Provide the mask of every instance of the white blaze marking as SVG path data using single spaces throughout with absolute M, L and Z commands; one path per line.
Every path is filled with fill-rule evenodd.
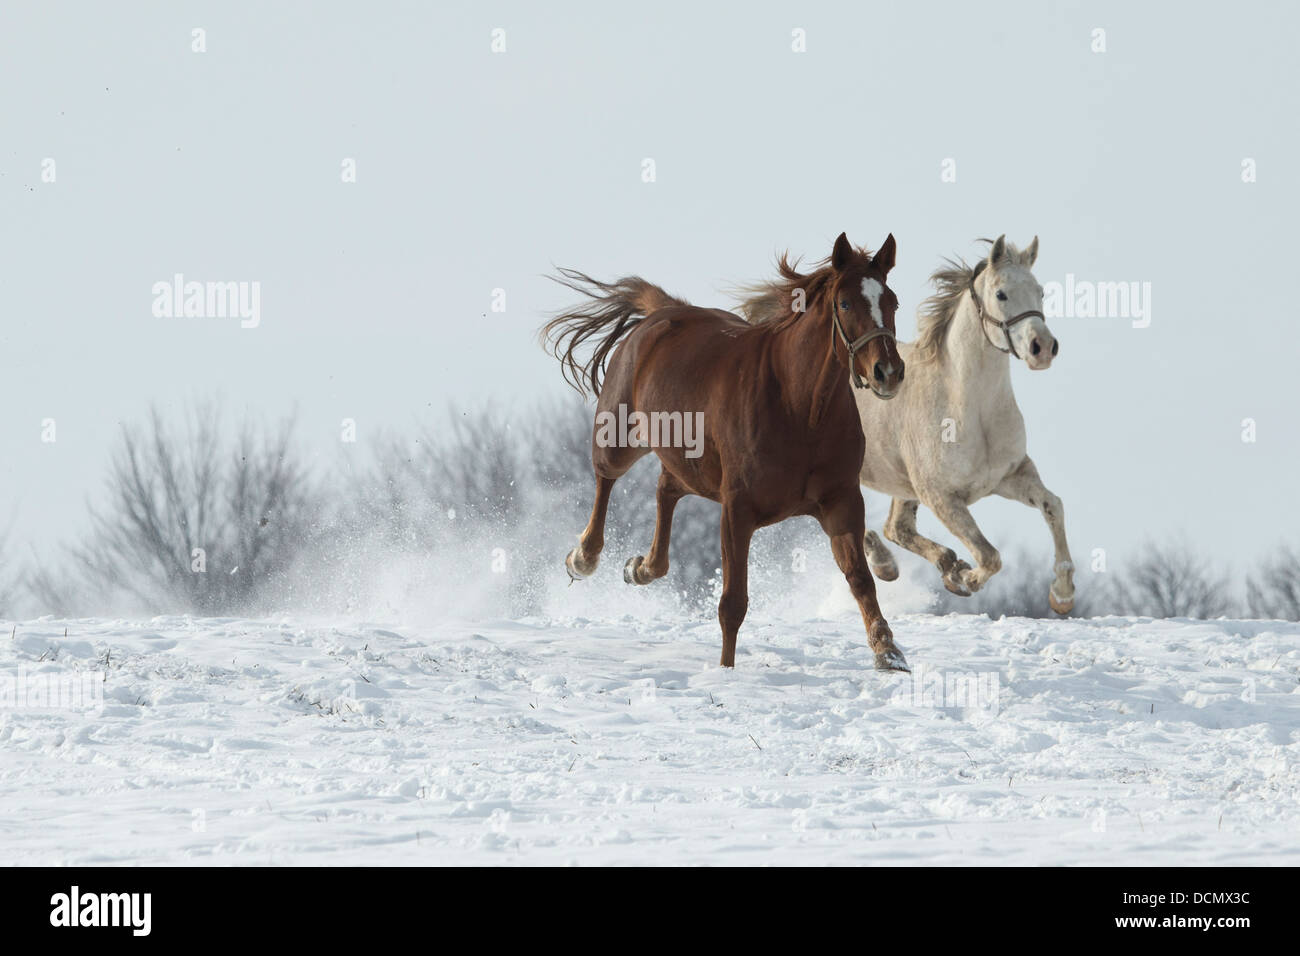
M 871 317 L 877 327 L 883 328 L 883 315 L 880 308 L 879 300 L 884 288 L 876 279 L 863 279 L 861 288 L 862 293 L 868 304 Z

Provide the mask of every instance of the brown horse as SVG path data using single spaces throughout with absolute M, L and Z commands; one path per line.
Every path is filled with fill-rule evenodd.
M 593 300 L 587 306 L 555 316 L 541 331 L 573 387 L 598 396 L 592 455 L 597 489 L 590 519 L 565 564 L 574 580 L 593 573 L 603 546 L 606 511 L 614 483 L 639 459 L 653 450 L 661 460 L 655 533 L 648 554 L 630 559 L 623 570 L 628 583 L 646 584 L 667 574 L 672 516 L 679 498 L 692 493 L 720 502 L 723 585 L 719 609 L 722 638 L 721 666 L 734 667 L 737 635 L 748 606 L 747 569 L 751 537 L 756 529 L 801 514 L 815 517 L 830 538 L 833 554 L 859 605 L 877 669 L 908 670 L 880 610 L 864 550 L 864 505 L 858 482 L 866 445 L 849 381 L 887 400 L 895 395 L 905 375 L 893 332 L 897 299 L 884 283 L 895 262 L 896 245 L 892 233 L 874 257 L 839 235 L 831 256 L 809 275 L 801 275 L 782 258 L 780 265 L 790 306 L 785 317 L 754 327 L 730 312 L 694 307 L 637 276 L 606 284 L 567 269 L 556 280 Z M 574 353 L 590 339 L 595 351 L 584 363 Z M 698 441 L 691 442 L 691 423 L 697 423 Z

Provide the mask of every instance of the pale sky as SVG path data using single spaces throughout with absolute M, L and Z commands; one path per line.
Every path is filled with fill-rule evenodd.
M 1053 319 L 1063 351 L 1050 372 L 1013 371 L 1033 455 L 1047 484 L 1063 498 L 1076 562 L 1100 546 L 1114 554 L 1177 533 L 1238 566 L 1275 542 L 1300 538 L 1293 496 L 1297 473 L 1295 264 L 1300 92 L 1293 48 L 1300 21 L 1294 4 L 810 3 L 71 3 L 5 2 L 0 8 L 0 345 L 4 353 L 1 494 L 14 529 L 11 551 L 46 550 L 84 527 L 85 501 L 98 494 L 119 423 L 140 421 L 152 401 L 176 415 L 193 399 L 220 394 L 231 414 L 299 412 L 304 444 L 326 464 L 340 455 L 339 421 L 355 417 L 362 441 L 377 428 L 402 429 L 453 402 L 523 409 L 563 388 L 558 367 L 534 342 L 538 324 L 567 297 L 540 275 L 561 264 L 606 277 L 636 272 L 702 305 L 725 305 L 727 285 L 768 275 L 777 249 L 823 258 L 839 231 L 874 248 L 892 231 L 897 238 L 900 333 L 910 338 L 928 275 L 945 255 L 977 256 L 976 237 L 1040 238 L 1038 279 L 1151 282 L 1152 324 L 1137 330 L 1125 318 Z M 155 318 L 151 287 L 174 276 L 261 283 L 261 325 L 245 330 L 237 318 Z M 1049 550 L 1047 530 L 1035 512 L 995 498 L 973 512 L 995 544 Z M 491 312 L 492 289 L 506 290 L 506 312 Z M 42 420 L 55 419 L 57 441 L 42 443 Z M 205 30 L 206 52 L 192 52 L 193 29 Z M 1245 418 L 1256 421 L 1257 441 L 1241 441 Z M 793 30 L 806 31 L 806 53 L 792 51 Z M 356 160 L 356 183 L 340 180 L 347 158 Z M 869 496 L 869 517 L 879 524 L 884 501 Z M 645 158 L 655 160 L 656 182 L 641 181 Z M 1254 160 L 1257 182 L 1242 182 L 1244 159 Z M 490 50 L 496 28 L 505 31 L 505 53 Z M 956 182 L 941 181 L 946 159 L 955 161 Z

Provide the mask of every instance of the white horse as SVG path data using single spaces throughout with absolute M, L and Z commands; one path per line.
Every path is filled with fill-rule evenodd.
M 1053 536 L 1055 560 L 1049 603 L 1057 613 L 1069 613 L 1074 603 L 1073 567 L 1066 538 L 1062 501 L 1043 485 L 1034 462 L 1027 456 L 1024 422 L 1012 390 L 1010 363 L 1013 355 L 1035 370 L 1048 369 L 1059 348 L 1042 315 L 1043 290 L 1030 271 L 1039 250 L 1037 237 L 1021 252 L 1001 236 L 993 243 L 988 258 L 974 267 L 950 260 L 930 277 L 937 291 L 921 305 L 918 341 L 898 346 L 906 367 L 905 383 L 891 402 L 880 402 L 861 390 L 855 392 L 868 450 L 860 476 L 862 485 L 893 497 L 883 534 L 891 541 L 935 564 L 948 591 L 965 597 L 978 590 L 1001 568 L 1001 556 L 978 528 L 968 506 L 993 493 L 1041 510 Z M 968 549 L 975 560 L 974 569 L 949 549 L 917 533 L 917 508 L 923 502 Z M 773 294 L 774 286 L 751 286 L 742 310 L 750 321 L 769 321 L 775 311 L 791 307 Z M 866 531 L 865 545 L 872 572 L 883 581 L 895 580 L 899 574 L 891 553 L 873 530 Z

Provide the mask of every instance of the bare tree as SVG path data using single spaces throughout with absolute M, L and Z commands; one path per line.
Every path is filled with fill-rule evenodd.
M 365 535 L 414 554 L 432 550 L 440 541 L 439 531 L 457 527 L 464 529 L 503 528 L 519 520 L 524 508 L 522 428 L 516 428 L 502 415 L 490 408 L 469 412 L 451 408 L 444 423 L 423 426 L 412 440 L 383 432 L 371 443 L 368 457 L 348 466 L 340 508 L 333 523 L 343 536 Z
M 1279 547 L 1275 553 L 1263 559 L 1248 577 L 1246 583 L 1247 605 L 1252 616 L 1259 618 L 1300 621 L 1300 554 L 1288 547 Z
M 73 573 L 81 575 L 88 589 L 101 601 L 126 596 L 144 610 L 209 614 L 244 613 L 259 606 L 311 536 L 317 504 L 306 474 L 291 453 L 292 421 L 266 432 L 247 424 L 225 451 L 220 416 L 213 403 L 194 408 L 182 436 L 167 428 L 155 407 L 145 428 L 126 427 L 110 467 L 107 505 L 91 509 L 89 536 L 70 552 Z M 37 599 L 65 605 L 75 601 L 52 573 L 40 569 L 32 578 L 31 591 Z
M 1204 619 L 1220 617 L 1228 613 L 1232 604 L 1225 575 L 1212 568 L 1200 554 L 1186 543 L 1159 546 L 1148 544 L 1142 554 L 1127 570 L 1117 589 L 1125 613 L 1162 618 L 1178 617 Z

